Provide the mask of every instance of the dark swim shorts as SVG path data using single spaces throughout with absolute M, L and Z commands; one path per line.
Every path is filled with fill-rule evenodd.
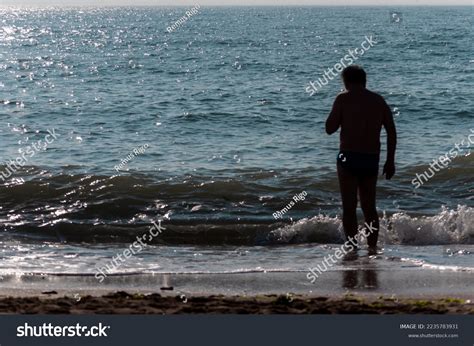
M 379 155 L 375 154 L 361 153 L 345 151 L 340 151 L 338 155 L 337 162 L 344 170 L 357 177 L 370 177 L 378 175 L 379 165 Z

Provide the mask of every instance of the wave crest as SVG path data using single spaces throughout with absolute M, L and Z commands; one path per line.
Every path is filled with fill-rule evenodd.
M 467 244 L 474 244 L 474 208 L 459 205 L 455 211 L 442 206 L 441 212 L 433 216 L 412 217 L 404 213 L 396 213 L 389 217 L 385 215 L 380 221 L 379 244 L 426 245 Z M 272 231 L 270 239 L 280 243 L 304 243 L 308 242 L 329 243 L 342 243 L 344 239 L 342 223 L 339 217 L 332 218 L 325 216 L 319 215 L 309 219 L 303 219 L 293 224 L 282 227 Z

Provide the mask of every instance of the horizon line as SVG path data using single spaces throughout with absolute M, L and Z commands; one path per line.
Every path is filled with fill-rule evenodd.
M 355 5 L 347 5 L 341 4 L 329 5 L 295 4 L 288 5 L 268 4 L 246 5 L 233 4 L 225 5 L 213 4 L 211 5 L 200 5 L 200 7 L 273 7 L 474 7 L 474 4 L 407 4 L 375 5 L 365 4 Z M 0 8 L 19 8 L 23 7 L 42 8 L 60 7 L 69 8 L 82 8 L 105 7 L 144 7 L 167 8 L 180 8 L 192 6 L 194 4 L 186 5 L 152 5 L 138 4 L 136 5 L 132 4 L 128 5 L 122 4 L 113 5 L 107 4 L 102 5 L 98 4 L 90 5 L 68 5 L 70 4 L 62 5 L 57 4 L 49 5 L 24 5 L 0 5 Z

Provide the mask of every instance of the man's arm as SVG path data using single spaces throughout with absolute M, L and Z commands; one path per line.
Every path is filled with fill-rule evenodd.
M 391 179 L 395 173 L 395 153 L 396 149 L 397 139 L 396 129 L 392 113 L 388 105 L 384 102 L 384 116 L 383 125 L 386 131 L 387 135 L 387 157 L 386 162 L 382 173 L 386 175 L 386 179 Z
M 328 117 L 325 125 L 327 134 L 331 135 L 333 133 L 337 131 L 341 124 L 342 118 L 342 110 L 341 97 L 342 96 L 338 95 L 335 100 L 333 104 L 332 109 Z

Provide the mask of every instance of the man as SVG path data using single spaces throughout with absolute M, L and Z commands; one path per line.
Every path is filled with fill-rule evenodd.
M 369 235 L 367 240 L 369 247 L 372 251 L 376 248 L 379 226 L 379 221 L 376 206 L 376 186 L 379 166 L 380 146 L 380 133 L 383 125 L 387 133 L 387 158 L 383 169 L 386 179 L 391 179 L 395 173 L 396 129 L 391 111 L 382 96 L 366 89 L 366 73 L 360 66 L 352 65 L 345 68 L 341 74 L 346 90 L 338 95 L 335 100 L 331 111 L 326 123 L 326 131 L 329 135 L 335 132 L 341 127 L 340 140 L 340 150 L 337 160 L 337 169 L 342 199 L 343 211 L 343 226 L 347 238 L 357 235 L 357 193 L 359 193 L 360 203 L 366 222 L 373 230 Z

